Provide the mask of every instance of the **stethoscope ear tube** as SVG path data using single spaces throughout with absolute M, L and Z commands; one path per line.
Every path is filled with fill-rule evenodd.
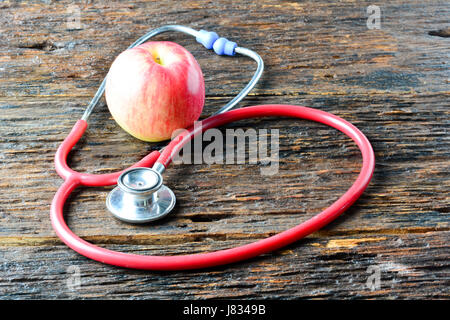
M 123 171 L 107 175 L 94 175 L 78 173 L 69 168 L 66 161 L 67 155 L 85 131 L 87 124 L 80 120 L 58 150 L 55 159 L 55 165 L 58 172 L 65 181 L 58 190 L 52 202 L 50 215 L 53 228 L 62 241 L 74 250 L 87 257 L 108 264 L 129 268 L 151 270 L 174 270 L 197 269 L 227 264 L 251 258 L 275 250 L 299 240 L 333 221 L 357 200 L 369 184 L 374 171 L 375 159 L 371 144 L 360 130 L 345 120 L 329 113 L 319 110 L 300 106 L 286 105 L 259 105 L 230 111 L 208 118 L 202 122 L 202 130 L 249 118 L 283 116 L 311 120 L 330 126 L 342 132 L 351 138 L 357 145 L 361 152 L 363 161 L 361 170 L 354 184 L 335 202 L 331 206 L 312 218 L 290 229 L 268 238 L 239 247 L 207 253 L 173 256 L 145 256 L 114 251 L 96 246 L 75 235 L 69 228 L 64 219 L 63 209 L 68 196 L 79 186 L 102 186 L 116 183 L 118 177 Z M 154 151 L 132 167 L 168 166 L 171 160 L 178 150 L 197 133 L 193 127 L 187 133 L 172 141 L 161 153 Z
M 55 157 L 55 168 L 58 174 L 65 180 L 71 179 L 73 181 L 85 186 L 107 186 L 116 185 L 118 177 L 126 170 L 124 170 L 108 174 L 94 174 L 82 173 L 75 171 L 68 166 L 67 161 L 67 157 L 72 149 L 83 135 L 86 130 L 88 125 L 85 120 L 78 120 L 69 134 L 61 144 L 57 150 Z M 147 167 L 152 166 L 155 161 L 160 155 L 159 151 L 154 151 L 129 168 L 138 167 Z

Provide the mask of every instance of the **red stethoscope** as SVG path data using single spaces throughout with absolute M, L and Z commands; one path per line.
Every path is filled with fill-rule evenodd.
M 363 133 L 352 124 L 332 114 L 316 109 L 291 105 L 258 105 L 228 111 L 244 98 L 257 82 L 263 70 L 263 64 L 259 55 L 248 49 L 239 47 L 224 38 L 219 38 L 214 32 L 198 31 L 182 26 L 164 26 L 150 32 L 135 42 L 130 48 L 140 44 L 160 33 L 170 31 L 177 31 L 193 36 L 208 49 L 214 49 L 215 53 L 233 55 L 237 53 L 253 58 L 259 65 L 250 83 L 231 101 L 212 116 L 202 121 L 200 126 L 196 126 L 184 131 L 160 151 L 154 151 L 126 170 L 108 174 L 96 174 L 80 173 L 73 170 L 67 165 L 67 157 L 69 153 L 82 136 L 87 128 L 87 119 L 103 94 L 105 79 L 81 119 L 77 121 L 72 130 L 57 150 L 55 157 L 55 167 L 58 174 L 65 180 L 55 195 L 52 202 L 50 215 L 53 228 L 61 240 L 72 249 L 89 258 L 100 262 L 127 268 L 151 270 L 180 270 L 206 268 L 240 261 L 279 249 L 300 239 L 323 227 L 335 219 L 353 204 L 368 186 L 374 171 L 375 163 L 374 153 L 370 143 Z M 361 170 L 355 182 L 341 197 L 325 210 L 308 220 L 290 229 L 265 239 L 241 246 L 207 253 L 172 256 L 145 256 L 114 251 L 96 246 L 80 238 L 71 231 L 64 220 L 63 208 L 68 197 L 78 186 L 103 186 L 118 185 L 107 198 L 108 209 L 118 218 L 128 222 L 142 223 L 158 219 L 169 213 L 175 205 L 175 197 L 170 189 L 163 185 L 161 175 L 185 144 L 203 131 L 236 121 L 258 117 L 290 117 L 315 121 L 332 127 L 342 132 L 352 139 L 360 149 L 363 161 Z

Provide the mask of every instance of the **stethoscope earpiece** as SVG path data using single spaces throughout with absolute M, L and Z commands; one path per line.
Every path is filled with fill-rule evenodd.
M 118 186 L 111 191 L 108 195 L 106 201 L 107 208 L 116 218 L 129 223 L 145 223 L 163 218 L 172 210 L 176 202 L 176 198 L 173 192 L 166 186 L 162 184 L 163 179 L 160 173 L 156 170 L 150 168 L 139 167 L 126 170 L 119 177 L 117 182 Z

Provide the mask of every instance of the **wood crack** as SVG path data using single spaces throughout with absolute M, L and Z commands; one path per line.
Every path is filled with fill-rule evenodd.
M 262 239 L 276 234 L 275 232 L 257 233 L 218 233 L 196 232 L 185 234 L 175 235 L 171 234 L 165 235 L 135 235 L 131 236 L 125 235 L 94 235 L 82 237 L 85 240 L 94 244 L 120 244 L 135 245 L 184 244 L 190 242 L 199 242 L 210 239 L 217 241 Z M 365 237 L 376 235 L 388 235 L 397 236 L 411 234 L 424 234 L 432 232 L 449 232 L 450 228 L 432 228 L 406 228 L 402 230 L 395 229 L 375 230 L 345 230 L 339 231 L 325 230 L 317 231 L 310 236 L 310 239 L 325 239 L 335 236 L 359 236 L 363 242 Z M 0 237 L 0 247 L 25 246 L 53 246 L 62 244 L 59 238 L 55 237 L 24 237 L 20 236 L 16 237 Z

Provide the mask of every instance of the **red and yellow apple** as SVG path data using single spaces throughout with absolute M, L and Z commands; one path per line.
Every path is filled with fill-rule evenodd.
M 105 91 L 106 101 L 111 114 L 117 123 L 126 131 L 138 139 L 154 142 L 169 139 L 175 130 L 191 126 L 199 117 L 203 109 L 205 98 L 205 88 L 203 75 L 200 67 L 194 57 L 183 47 L 173 42 L 161 41 L 152 41 L 122 52 L 114 61 L 107 76 Z

